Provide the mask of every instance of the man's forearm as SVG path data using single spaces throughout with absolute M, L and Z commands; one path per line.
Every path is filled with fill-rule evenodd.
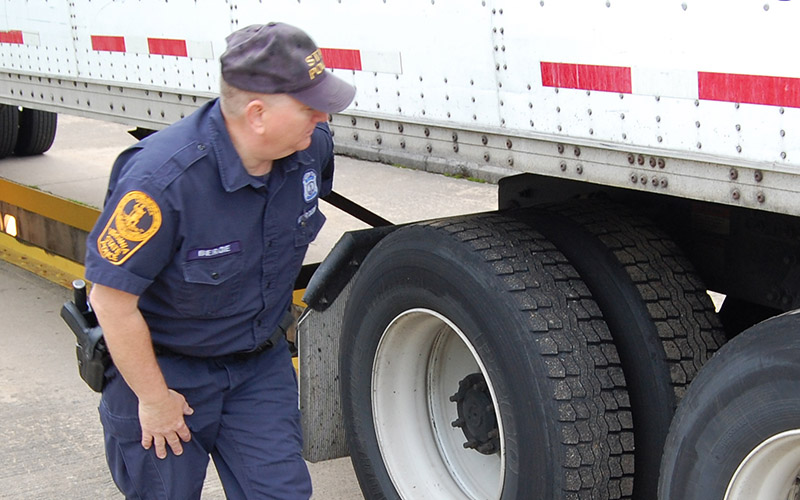
M 100 285 L 95 285 L 91 294 L 91 303 L 103 331 L 105 340 L 115 365 L 132 390 L 143 403 L 156 402 L 167 397 L 168 389 L 154 354 L 149 329 L 138 308 L 138 297 Z

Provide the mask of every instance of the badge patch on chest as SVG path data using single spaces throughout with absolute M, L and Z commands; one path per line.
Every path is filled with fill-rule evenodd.
M 302 182 L 303 182 L 304 199 L 306 203 L 311 201 L 318 196 L 319 192 L 317 182 L 317 176 L 316 171 L 310 170 L 304 173 Z
M 160 209 L 156 202 L 146 193 L 139 191 L 131 191 L 122 197 L 97 241 L 97 247 L 101 256 L 115 265 L 120 265 L 126 261 L 150 239 L 154 236 L 160 227 L 162 219 Z

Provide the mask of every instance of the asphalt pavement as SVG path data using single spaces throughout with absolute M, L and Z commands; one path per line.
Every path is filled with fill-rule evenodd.
M 106 469 L 97 405 L 99 397 L 88 389 L 78 377 L 74 349 L 74 337 L 59 317 L 60 306 L 71 296 L 68 290 L 0 260 L 0 433 L 0 499 L 121 499 Z M 335 190 L 395 223 L 492 210 L 496 205 L 496 186 L 391 166 L 336 157 Z M 97 207 L 101 206 L 111 165 L 116 155 L 135 140 L 127 134 L 124 126 L 62 115 L 55 144 L 49 152 L 39 157 L 0 159 L 0 177 Z M 349 500 L 362 498 L 349 459 L 345 458 L 310 465 L 316 499 Z M 308 263 L 321 260 L 344 231 L 367 227 L 351 217 L 323 204 L 322 209 L 329 221 L 309 250 Z M 224 493 L 211 465 L 202 498 L 209 500 L 224 498 Z

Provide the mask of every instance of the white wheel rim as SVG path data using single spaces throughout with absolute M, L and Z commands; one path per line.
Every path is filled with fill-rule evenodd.
M 754 499 L 775 500 L 795 500 L 800 499 L 800 446 L 800 429 L 795 429 L 778 434 L 766 440 L 749 453 L 739 466 L 733 476 L 726 491 L 725 500 L 750 500 Z
M 415 309 L 402 313 L 389 324 L 381 337 L 374 359 L 372 381 L 372 397 L 373 417 L 378 443 L 385 466 L 401 499 L 499 499 L 502 491 L 505 467 L 505 455 L 502 420 L 495 410 L 499 430 L 500 452 L 492 455 L 484 455 L 474 450 L 464 448 L 465 436 L 461 429 L 452 427 L 450 423 L 458 417 L 456 404 L 449 399 L 458 389 L 458 383 L 467 375 L 480 372 L 485 377 L 495 409 L 497 405 L 496 394 L 484 366 L 476 352 L 463 333 L 448 319 L 431 310 Z

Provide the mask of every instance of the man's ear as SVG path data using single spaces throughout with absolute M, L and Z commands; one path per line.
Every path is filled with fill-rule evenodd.
M 247 124 L 254 133 L 259 134 L 263 133 L 263 132 L 266 127 L 266 114 L 265 112 L 266 108 L 264 102 L 258 99 L 254 99 L 247 104 L 244 114 Z

